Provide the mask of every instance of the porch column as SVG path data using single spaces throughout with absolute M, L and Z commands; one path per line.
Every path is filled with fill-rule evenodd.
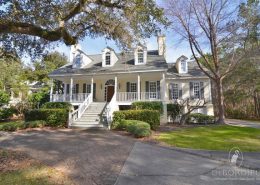
M 72 102 L 72 98 L 73 88 L 73 78 L 71 76 L 70 83 L 70 102 Z
M 66 101 L 67 89 L 67 85 L 68 84 L 64 83 L 64 88 L 63 99 L 65 103 Z
M 51 84 L 50 95 L 50 102 L 53 102 L 53 79 L 51 79 L 51 83 L 50 86 Z
M 117 96 L 117 85 L 118 87 L 117 82 L 118 84 L 117 80 L 117 76 L 115 76 L 115 84 L 114 89 L 115 87 L 114 96 L 118 97 Z M 117 98 L 116 97 L 116 99 L 117 99 Z
M 161 86 L 160 90 L 161 88 L 161 99 L 162 101 L 166 101 L 166 84 L 165 75 L 163 72 L 162 77 L 162 79 L 160 84 Z
M 138 92 L 137 98 L 138 96 L 138 100 L 139 102 L 141 98 L 140 95 L 140 89 L 141 91 L 140 86 L 140 75 L 138 74 L 137 88 L 137 94 Z
M 92 76 L 91 81 L 91 88 L 92 100 L 93 102 L 93 98 L 94 88 L 93 83 L 94 85 L 94 80 Z

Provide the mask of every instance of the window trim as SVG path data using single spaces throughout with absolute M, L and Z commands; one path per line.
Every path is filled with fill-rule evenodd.
M 180 63 L 181 66 L 180 67 L 182 72 L 187 72 L 187 62 L 184 60 L 183 59 Z M 183 69 L 183 67 L 184 67 L 184 68 Z
M 196 82 L 198 81 L 194 82 L 193 83 L 193 93 L 194 99 L 201 99 L 201 91 L 200 82 Z M 195 89 L 195 84 L 196 84 L 198 89 L 196 90 L 198 94 L 197 95 L 199 96 L 196 96 Z

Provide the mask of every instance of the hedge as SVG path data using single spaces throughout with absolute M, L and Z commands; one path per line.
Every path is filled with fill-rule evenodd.
M 64 109 L 41 109 L 37 110 L 36 109 L 32 110 L 28 110 L 25 114 L 25 121 L 32 121 L 41 120 L 46 121 L 46 126 L 57 127 L 65 127 L 67 123 L 68 119 L 68 110 Z
M 24 123 L 24 127 L 27 128 L 39 128 L 40 126 L 40 128 L 45 126 L 46 125 L 47 125 L 45 121 L 41 120 L 36 120 L 34 121 L 29 121 Z
M 24 129 L 25 127 L 24 122 L 20 121 L 14 121 L 10 122 L 2 123 L 0 126 L 0 130 L 3 131 L 8 131 L 12 132 L 20 129 Z
M 149 102 L 136 102 L 132 103 L 132 109 L 139 110 L 156 110 L 160 112 L 162 115 L 163 111 L 163 106 L 162 102 L 158 101 L 153 101 Z
M 42 108 L 45 109 L 63 109 L 70 110 L 72 106 L 70 103 L 64 102 L 46 102 L 48 103 L 43 104 Z
M 121 120 L 137 120 L 146 122 L 150 124 L 151 128 L 151 129 L 156 130 L 160 124 L 160 114 L 158 111 L 154 110 L 129 110 L 125 111 L 118 111 L 114 112 L 112 128 L 116 126 L 114 125 L 120 124 Z
M 188 118 L 187 122 L 190 123 L 199 123 L 208 124 L 213 123 L 215 122 L 214 117 L 215 116 L 211 116 L 203 114 L 197 113 L 192 113 L 194 114 L 190 114 L 188 117 Z
M 0 109 L 0 119 L 3 120 L 9 119 L 9 118 L 13 116 L 13 114 L 16 114 L 18 112 L 14 109 L 16 108 L 10 107 L 12 108 L 6 108 Z

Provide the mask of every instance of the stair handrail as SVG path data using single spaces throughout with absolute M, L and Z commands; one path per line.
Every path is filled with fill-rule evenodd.
M 114 94 L 111 100 L 106 107 L 105 111 L 105 115 L 108 127 L 109 131 L 110 129 L 110 127 L 112 122 L 113 116 L 113 112 L 115 111 L 116 103 L 116 95 Z
M 93 101 L 92 94 L 91 92 L 86 98 L 83 103 L 80 104 L 78 109 L 74 111 L 70 112 L 69 113 L 69 128 L 72 124 L 72 123 L 78 119 L 80 119 L 83 114 L 85 111 Z

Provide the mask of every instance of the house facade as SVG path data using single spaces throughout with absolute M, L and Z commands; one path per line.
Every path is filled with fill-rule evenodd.
M 99 125 L 104 116 L 107 122 L 111 121 L 113 112 L 130 105 L 136 101 L 162 101 L 165 108 L 164 114 L 166 115 L 166 104 L 175 101 L 179 101 L 190 98 L 192 107 L 192 100 L 195 107 L 195 101 L 200 100 L 205 101 L 195 111 L 205 114 L 213 115 L 213 108 L 211 100 L 211 87 L 209 78 L 201 71 L 195 62 L 190 61 L 184 56 L 179 57 L 175 64 L 167 64 L 165 57 L 165 53 L 166 49 L 164 36 L 158 36 L 158 50 L 148 50 L 144 45 L 138 45 L 134 51 L 125 53 L 116 53 L 112 48 L 108 47 L 103 50 L 101 54 L 93 55 L 88 55 L 82 51 L 79 45 L 72 46 L 70 56 L 70 63 L 48 74 L 51 79 L 62 81 L 64 85 L 63 92 L 60 94 L 54 93 L 51 87 L 50 97 L 50 101 L 55 102 L 71 102 L 75 107 L 75 111 L 70 114 L 70 126 L 84 126 L 97 124 Z

